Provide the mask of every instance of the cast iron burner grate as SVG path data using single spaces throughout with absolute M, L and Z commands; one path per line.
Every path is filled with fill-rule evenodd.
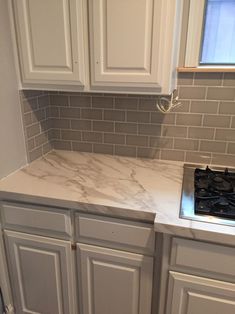
M 196 168 L 194 175 L 194 184 L 195 190 L 194 194 L 195 198 L 195 213 L 205 215 L 217 216 L 230 219 L 235 219 L 235 172 L 231 172 L 226 168 L 224 171 L 212 170 L 207 166 L 207 169 L 202 169 Z

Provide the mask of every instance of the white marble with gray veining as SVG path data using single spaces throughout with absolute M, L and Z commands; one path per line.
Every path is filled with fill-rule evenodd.
M 172 210 L 178 210 L 181 190 L 182 172 L 182 164 L 177 163 L 161 162 L 149 159 L 138 159 L 96 154 L 61 151 L 53 151 L 44 157 L 33 162 L 26 167 L 0 181 L 0 189 L 2 197 L 9 197 L 13 194 L 23 195 L 40 202 L 42 198 L 51 199 L 50 204 L 61 205 L 68 204 L 64 207 L 70 207 L 77 208 L 83 210 L 88 210 L 94 208 L 95 212 L 106 212 L 117 215 L 121 214 L 127 217 L 140 218 L 145 220 L 154 221 L 155 213 L 162 208 L 166 206 Z M 21 200 L 25 200 L 22 196 Z
M 225 241 L 229 244 L 235 244 L 235 228 L 187 220 L 179 218 L 179 214 L 183 171 L 183 164 L 179 162 L 172 162 L 147 159 L 138 159 L 106 155 L 63 151 L 52 151 L 44 157 L 33 162 L 26 167 L 5 178 L 0 181 L 0 199 L 27 202 L 52 206 L 57 206 L 72 209 L 76 209 L 87 212 L 147 221 L 154 223 L 155 230 L 176 235 L 219 242 Z

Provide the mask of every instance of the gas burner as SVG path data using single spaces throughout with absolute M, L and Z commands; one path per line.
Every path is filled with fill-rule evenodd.
M 219 198 L 218 200 L 214 202 L 214 207 L 215 205 L 216 210 L 218 210 L 222 212 L 227 212 L 231 209 L 229 208 L 230 204 L 229 201 L 224 197 Z
M 226 180 L 230 178 L 225 178 L 217 174 L 213 176 L 211 181 L 210 184 L 211 188 L 216 190 L 220 192 L 231 192 L 233 191 L 233 187 L 231 183 L 232 182 L 230 182 Z
M 206 169 L 202 169 L 196 168 L 194 175 L 194 186 L 195 190 L 194 194 L 195 198 L 195 213 L 200 214 L 218 216 L 231 219 L 235 219 L 235 173 L 233 172 L 230 173 L 227 167 L 224 171 L 212 170 L 207 165 Z

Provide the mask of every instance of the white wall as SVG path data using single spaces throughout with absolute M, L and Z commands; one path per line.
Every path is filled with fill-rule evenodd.
M 0 0 L 0 179 L 26 164 L 26 154 L 21 115 L 19 95 L 16 76 L 10 30 L 10 24 L 8 14 L 7 4 L 8 0 Z

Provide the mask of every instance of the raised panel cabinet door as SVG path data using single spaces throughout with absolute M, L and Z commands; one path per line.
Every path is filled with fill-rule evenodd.
M 71 246 L 70 242 L 60 240 L 52 239 L 10 231 L 5 231 L 5 238 L 8 257 L 9 270 L 13 295 L 15 310 L 17 314 L 77 314 L 75 307 L 73 264 L 72 259 Z
M 122 88 L 147 91 L 163 92 L 167 92 L 169 88 L 170 78 L 164 78 L 165 73 L 172 72 L 172 62 L 174 35 L 174 27 L 176 12 L 176 8 L 179 1 L 159 0 L 89 0 L 89 17 L 91 57 L 91 84 L 93 88 L 98 89 L 107 88 L 119 90 Z M 164 79 L 168 80 L 165 85 Z
M 79 85 L 84 85 L 84 64 L 83 11 L 83 0 L 13 0 L 13 6 L 15 14 L 15 25 L 18 37 L 18 51 L 20 56 L 22 77 L 23 83 L 43 83 Z
M 78 266 L 80 277 L 80 286 L 82 306 L 83 306 L 82 313 L 87 314 L 151 314 L 152 285 L 153 263 L 153 258 L 131 253 L 83 244 L 77 244 L 78 250 Z
M 211 279 L 174 272 L 170 272 L 169 281 L 169 288 L 167 302 L 167 314 L 235 314 L 235 284 Z

